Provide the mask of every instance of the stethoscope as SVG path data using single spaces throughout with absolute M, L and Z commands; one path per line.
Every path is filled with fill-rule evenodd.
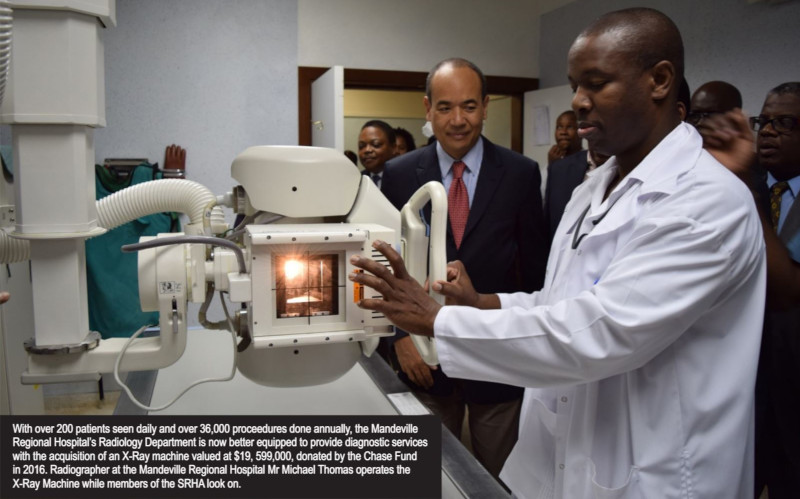
M 577 224 L 573 233 L 572 244 L 572 249 L 576 250 L 584 238 L 590 234 L 592 229 L 598 225 L 606 216 L 623 195 L 619 195 L 614 201 L 610 203 L 606 210 L 596 219 L 591 221 L 592 225 L 591 228 L 586 233 L 580 234 L 580 230 L 583 225 L 586 216 L 591 208 L 591 201 L 589 204 L 579 217 Z

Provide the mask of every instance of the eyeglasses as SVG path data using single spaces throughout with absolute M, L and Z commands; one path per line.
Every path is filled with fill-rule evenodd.
M 686 118 L 686 122 L 687 122 L 693 125 L 697 125 L 703 120 L 709 117 L 718 114 L 722 114 L 719 112 L 690 112 Z
M 758 132 L 764 129 L 767 124 L 771 124 L 774 130 L 778 132 L 785 133 L 791 132 L 800 122 L 799 118 L 792 116 L 785 115 L 772 118 L 768 118 L 764 116 L 752 117 L 749 120 L 751 128 L 755 131 Z

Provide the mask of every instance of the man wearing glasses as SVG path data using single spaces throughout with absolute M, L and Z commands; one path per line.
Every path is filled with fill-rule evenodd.
M 766 262 L 760 222 L 750 191 L 703 148 L 702 138 L 693 127 L 681 121 L 677 104 L 678 87 L 683 77 L 683 43 L 675 23 L 658 11 L 636 7 L 603 15 L 578 36 L 568 54 L 568 73 L 580 135 L 588 140 L 589 148 L 612 157 L 575 190 L 551 246 L 544 288 L 538 293 L 477 294 L 458 261 L 448 267 L 448 282 L 436 281 L 431 288 L 445 295 L 454 306 L 439 306 L 407 273 L 398 254 L 384 243 L 374 245 L 387 257 L 395 273 L 368 259 L 354 258 L 351 263 L 372 273 L 354 273 L 349 278 L 378 290 L 383 298 L 360 301 L 360 307 L 380 311 L 406 331 L 434 337 L 443 371 L 454 376 L 526 386 L 518 441 L 500 475 L 516 497 L 593 498 L 748 497 L 753 491 L 753 428 L 754 390 L 765 298 Z
M 760 115 L 749 119 L 752 129 L 757 132 L 757 146 L 758 164 L 767 171 L 767 185 L 769 189 L 770 215 L 771 228 L 776 231 L 781 241 L 787 248 L 793 260 L 794 266 L 792 270 L 787 270 L 789 276 L 795 277 L 786 283 L 788 287 L 781 286 L 776 305 L 781 308 L 800 305 L 800 243 L 800 203 L 795 202 L 800 195 L 800 81 L 783 84 L 771 90 L 766 99 Z
M 760 208 L 763 232 L 768 254 L 767 311 L 758 373 L 756 431 L 756 498 L 767 485 L 770 499 L 795 498 L 800 490 L 800 377 L 800 262 L 800 160 L 800 82 L 789 82 L 777 86 L 768 93 L 760 114 L 749 119 L 750 128 L 757 133 L 755 155 L 753 151 L 753 138 L 744 115 L 738 111 L 710 119 L 703 135 L 710 152 L 735 173 L 750 187 Z M 758 172 L 766 169 L 766 183 Z

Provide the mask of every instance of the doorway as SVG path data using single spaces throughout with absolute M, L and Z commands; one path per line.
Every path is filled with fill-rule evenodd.
M 538 79 L 487 75 L 487 89 L 494 99 L 489 106 L 499 105 L 503 100 L 502 107 L 510 122 L 507 147 L 521 153 L 523 149 L 523 101 L 525 92 L 538 89 Z M 384 90 L 424 93 L 427 73 L 418 72 L 350 69 L 344 68 L 344 85 L 345 91 L 353 89 L 370 90 Z M 311 145 L 311 83 L 325 73 L 330 68 L 320 67 L 298 67 L 298 118 L 298 145 Z

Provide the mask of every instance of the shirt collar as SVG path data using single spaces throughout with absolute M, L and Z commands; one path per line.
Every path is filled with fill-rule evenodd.
M 473 175 L 478 176 L 483 158 L 483 152 L 484 148 L 482 135 L 471 150 L 460 160 L 464 162 L 466 166 L 466 171 Z M 436 151 L 443 180 L 450 172 L 452 163 L 459 160 L 453 158 L 445 152 L 438 140 L 436 143 Z
M 598 166 L 594 160 L 590 151 L 587 150 L 587 160 L 588 170 L 586 171 L 591 171 L 596 169 Z
M 794 198 L 797 198 L 800 193 L 800 176 L 795 177 L 787 181 L 790 190 Z M 769 189 L 778 181 L 771 173 L 767 172 L 767 185 Z

